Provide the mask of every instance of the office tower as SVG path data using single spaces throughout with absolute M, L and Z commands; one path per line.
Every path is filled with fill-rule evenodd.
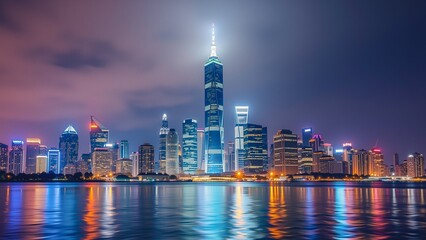
M 83 153 L 81 156 L 81 160 L 87 163 L 88 169 L 88 171 L 86 172 L 91 173 L 92 171 L 92 158 L 91 153 Z
M 393 165 L 395 166 L 399 165 L 399 154 L 397 153 L 396 152 L 393 156 Z
M 91 115 L 90 130 L 90 143 L 91 153 L 93 152 L 95 148 L 104 148 L 105 146 L 109 141 L 109 130 L 104 126 L 96 119 L 92 116 Z
M 397 153 L 396 152 L 393 156 L 393 175 L 398 176 L 400 176 L 401 173 L 400 172 L 399 154 Z
M 333 150 L 333 148 L 331 144 L 329 143 L 325 143 L 323 144 L 324 152 L 325 154 L 329 156 L 333 156 L 334 155 Z
M 181 143 L 178 143 L 178 151 L 179 167 L 179 173 L 183 173 L 183 162 L 182 151 L 182 147 Z
M 129 144 L 128 140 L 121 140 L 120 143 L 120 155 L 119 159 L 129 159 L 130 155 L 129 157 Z
M 263 157 L 264 157 L 263 162 L 263 171 L 267 171 L 268 169 L 268 140 L 267 127 L 262 127 L 262 139 Z
M 226 162 L 225 171 L 227 172 L 231 172 L 235 171 L 235 145 L 234 141 L 229 141 L 227 144 L 226 158 Z
M 36 156 L 36 168 L 35 173 L 41 173 L 45 172 L 47 173 L 47 155 L 40 155 Z
M 163 114 L 162 121 L 162 127 L 160 128 L 160 132 L 159 136 L 160 140 L 159 147 L 159 172 L 161 173 L 165 173 L 166 171 L 166 143 L 167 135 L 169 131 L 168 124 L 167 115 L 165 114 Z
M 352 159 L 352 170 L 351 174 L 361 176 L 361 175 L 365 176 L 370 175 L 372 171 L 371 168 L 370 159 L 368 151 L 367 151 L 363 149 L 359 150 L 355 150 L 351 151 Z
M 299 161 L 299 172 L 302 173 L 309 173 L 313 172 L 313 157 L 312 148 L 308 147 L 303 147 L 301 151 L 301 157 Z
M 63 169 L 68 165 L 73 165 L 77 162 L 78 158 L 79 140 L 78 135 L 75 129 L 70 125 L 64 130 L 64 131 L 60 137 L 59 140 L 59 149 L 61 152 L 60 168 L 60 172 L 63 173 Z M 69 169 L 72 166 L 68 166 Z
M 95 177 L 99 177 L 106 176 L 112 174 L 112 169 L 111 171 L 112 165 L 112 157 L 113 159 L 112 152 L 107 148 L 95 148 L 92 154 L 92 172 Z
M 315 134 L 309 142 L 311 149 L 312 147 L 313 152 L 322 151 L 324 151 L 324 142 L 320 134 Z
M 48 159 L 47 168 L 47 172 L 52 172 L 56 174 L 59 174 L 60 172 L 60 162 L 61 156 L 60 150 L 53 148 L 52 148 L 48 150 L 48 155 L 47 153 Z
M 8 172 L 11 172 L 16 175 L 24 172 L 24 164 L 23 166 L 24 158 L 23 148 L 24 142 L 22 141 L 12 141 L 11 150 L 9 153 L 9 168 Z
M 40 150 L 40 146 L 41 140 L 38 138 L 27 138 L 26 141 L 26 149 L 25 160 L 25 164 L 22 164 L 26 167 L 22 171 L 28 174 L 36 173 L 36 159 L 39 154 Z
M 247 106 L 236 106 L 235 109 L 236 115 L 235 122 L 235 126 L 234 130 L 235 138 L 234 143 L 235 141 L 235 158 L 234 165 L 235 171 L 242 170 L 244 167 L 244 160 L 245 156 L 244 145 L 244 127 L 248 122 L 248 115 L 249 107 Z
M 63 174 L 66 175 L 74 175 L 76 172 L 76 168 L 75 163 L 73 164 L 67 164 L 63 169 Z
M 182 156 L 183 164 L 182 169 L 185 174 L 195 174 L 198 168 L 198 160 L 197 153 L 198 155 L 197 135 L 197 131 L 198 125 L 196 120 L 192 119 L 187 119 L 183 121 L 182 148 Z
M 343 149 L 342 155 L 342 159 L 344 166 L 345 169 L 344 170 L 343 169 L 344 173 L 348 173 L 351 174 L 352 172 L 352 158 L 351 160 L 352 155 L 350 154 L 352 149 L 352 143 L 344 143 L 343 146 L 342 151 Z
M 137 152 L 133 152 L 130 154 L 130 158 L 132 161 L 132 176 L 135 177 L 140 173 L 139 170 L 139 153 Z
M 90 171 L 89 165 L 89 161 L 83 159 L 79 159 L 76 163 L 75 165 L 76 169 L 76 172 L 79 172 L 83 174 L 85 173 L 89 173 Z
M 133 163 L 131 159 L 127 159 L 125 158 L 123 159 L 117 160 L 116 165 L 116 174 L 121 175 L 126 175 L 130 177 L 133 175 Z
M 417 153 L 416 151 L 416 153 L 409 155 L 407 161 L 407 175 L 410 177 L 421 177 L 425 176 L 425 167 L 424 158 L 423 154 Z
M 369 151 L 369 161 L 370 175 L 375 176 L 380 176 L 378 177 L 385 176 L 385 171 L 384 156 L 379 148 L 374 148 Z
M 179 174 L 179 144 L 178 135 L 175 129 L 171 128 L 169 131 L 166 138 L 166 173 L 169 175 L 175 175 Z
M 43 156 L 47 156 L 48 149 L 46 145 L 40 145 L 39 148 L 39 155 Z
M 312 138 L 313 136 L 313 132 L 312 128 L 303 128 L 302 131 L 302 142 L 303 140 L 302 145 L 303 143 L 302 147 L 309 148 L 311 147 L 309 142 Z
M 9 152 L 8 145 L 1 143 L 0 144 L 0 171 L 3 171 L 8 172 L 8 156 Z
M 211 52 L 210 56 L 204 66 L 205 76 L 205 108 L 204 106 L 205 114 L 205 151 L 206 173 L 220 173 L 224 171 L 223 158 L 224 160 L 224 143 L 223 98 L 223 66 L 216 54 L 216 50 L 214 29 L 213 25 Z
M 112 165 L 111 170 L 114 174 L 116 171 L 116 161 L 120 158 L 120 154 L 119 149 L 120 148 L 119 143 L 109 143 L 105 144 L 105 146 L 112 154 Z
M 297 135 L 292 133 L 293 132 L 289 130 L 283 129 L 277 132 L 274 136 L 274 173 L 277 175 L 282 176 L 296 174 L 298 173 L 298 158 L 297 139 Z
M 268 171 L 270 171 L 272 173 L 274 170 L 274 144 L 272 144 L 274 143 L 270 144 L 269 152 L 268 163 Z
M 150 173 L 155 173 L 154 164 L 155 159 L 154 154 L 154 146 L 150 144 L 146 143 L 144 144 L 139 146 L 139 161 L 138 165 L 139 169 L 139 173 L 146 173 L 144 174 Z
M 260 173 L 263 171 L 265 157 L 264 154 L 263 127 L 260 125 L 247 123 L 243 128 L 244 129 L 243 140 L 243 147 L 245 151 L 245 155 L 243 161 L 243 165 L 239 165 L 239 169 L 247 173 L 255 174 Z
M 205 170 L 205 160 L 204 162 L 205 148 L 204 140 L 205 138 L 204 133 L 204 129 L 198 129 L 197 132 L 197 165 L 199 170 Z

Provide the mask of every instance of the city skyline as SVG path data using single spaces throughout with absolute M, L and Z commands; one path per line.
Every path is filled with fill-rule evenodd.
M 30 137 L 40 138 L 45 146 L 58 147 L 57 139 L 68 125 L 72 125 L 79 134 L 80 154 L 89 152 L 88 116 L 96 116 L 110 131 L 110 139 L 118 142 L 123 139 L 129 140 L 130 151 L 136 151 L 138 146 L 146 142 L 153 144 L 158 150 L 158 129 L 161 125 L 159 119 L 164 112 L 168 114 L 171 128 L 175 128 L 181 136 L 181 121 L 190 117 L 203 124 L 202 102 L 203 76 L 202 67 L 210 49 L 210 26 L 214 22 L 216 27 L 218 55 L 225 66 L 225 98 L 225 143 L 233 139 L 234 107 L 238 105 L 250 105 L 250 119 L 269 128 L 268 141 L 278 129 L 288 129 L 300 136 L 302 128 L 311 127 L 333 145 L 352 142 L 355 147 L 369 149 L 378 145 L 384 153 L 386 162 L 390 164 L 393 153 L 398 152 L 402 159 L 414 152 L 426 153 L 426 145 L 423 140 L 425 113 L 421 110 L 426 105 L 420 90 L 425 88 L 424 77 L 424 33 L 414 30 L 411 23 L 425 17 L 412 5 L 403 5 L 391 1 L 388 8 L 381 12 L 359 12 L 364 17 L 359 30 L 349 23 L 356 16 L 341 16 L 293 3 L 286 6 L 303 16 L 279 14 L 269 6 L 262 6 L 272 14 L 257 21 L 244 14 L 236 21 L 226 11 L 206 16 L 175 14 L 180 21 L 173 24 L 171 18 L 166 23 L 151 27 L 141 20 L 146 29 L 132 26 L 128 33 L 141 32 L 128 38 L 129 46 L 101 28 L 92 35 L 91 31 L 107 18 L 106 13 L 113 4 L 107 3 L 99 8 L 99 19 L 82 30 L 75 29 L 67 14 L 53 14 L 52 10 L 65 11 L 53 2 L 46 2 L 50 11 L 23 4 L 2 4 L 0 10 L 5 13 L 0 22 L 0 38 L 5 43 L 0 47 L 5 57 L 0 62 L 0 78 L 4 86 L 0 99 L 8 108 L 0 113 L 0 142 L 10 145 L 12 140 L 24 140 Z M 346 30 L 335 26 L 329 37 L 319 34 L 319 41 L 307 40 L 317 23 L 324 29 L 339 17 L 348 22 Z M 392 20 L 390 12 L 400 7 L 411 12 L 398 11 L 400 20 L 394 29 L 377 29 L 378 24 Z M 36 33 L 53 17 L 58 18 L 58 25 L 53 22 L 46 36 Z M 283 20 L 292 20 L 307 27 L 306 31 L 294 29 Z M 138 4 L 134 5 L 135 10 L 158 9 L 157 4 Z M 56 27 L 65 23 L 71 40 L 56 44 L 67 32 Z M 83 7 L 76 4 L 69 7 L 84 10 L 80 13 L 85 16 L 94 11 L 90 6 Z M 255 2 L 244 7 L 250 13 L 257 15 Z M 33 38 L 33 42 L 13 41 L 24 36 Z M 332 6 L 345 13 L 345 2 Z M 315 24 L 315 14 L 329 16 Z M 108 23 L 125 13 L 117 10 Z M 21 68 L 33 73 L 30 77 L 19 73 Z M 364 40 L 351 42 L 349 38 L 354 35 Z M 133 23 L 129 20 L 118 22 L 118 26 Z M 236 3 L 217 4 L 223 6 L 240 6 Z M 141 46 L 135 43 L 145 39 L 148 43 Z M 45 18 L 30 19 L 46 12 Z M 379 18 L 379 23 L 367 21 L 374 17 Z M 197 3 L 194 8 L 202 8 L 206 3 Z M 129 57 L 130 48 L 138 50 Z M 321 56 L 327 56 L 328 61 L 323 62 Z M 156 19 L 153 15 L 147 14 L 148 19 Z M 143 65 L 146 71 L 137 72 Z M 158 37 L 158 45 L 151 42 Z M 348 51 L 351 47 L 361 52 Z M 400 51 L 389 53 L 395 47 Z M 269 43 L 268 45 L 256 43 L 261 41 Z M 187 49 L 197 49 L 194 54 Z M 307 74 L 296 69 L 306 69 Z M 120 87 L 115 86 L 115 82 L 120 82 Z M 48 47 L 52 39 L 56 42 Z M 141 61 L 130 61 L 133 57 Z M 166 7 L 163 12 L 172 11 Z M 106 97 L 96 91 L 104 92 Z M 136 16 L 132 10 L 130 16 Z M 23 17 L 21 13 L 30 13 Z

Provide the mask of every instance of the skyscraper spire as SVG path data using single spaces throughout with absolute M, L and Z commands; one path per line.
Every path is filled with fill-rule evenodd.
M 216 49 L 215 38 L 215 34 L 214 23 L 212 26 L 212 38 L 211 53 L 210 57 L 217 57 Z

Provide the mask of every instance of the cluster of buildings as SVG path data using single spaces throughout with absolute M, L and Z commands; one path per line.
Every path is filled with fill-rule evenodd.
M 178 132 L 175 128 L 169 128 L 166 114 L 163 115 L 159 136 L 158 157 L 153 145 L 146 143 L 139 146 L 136 152 L 129 152 L 129 141 L 110 142 L 108 129 L 92 115 L 90 121 L 90 152 L 79 155 L 79 135 L 72 126 L 68 126 L 60 136 L 58 148 L 48 148 L 37 138 L 29 138 L 24 141 L 13 141 L 10 147 L 0 142 L 0 170 L 16 174 L 25 173 L 53 172 L 57 174 L 68 174 L 92 172 L 95 177 L 118 175 L 136 176 L 140 174 L 158 173 L 172 175 L 219 174 L 236 172 L 255 175 L 266 174 L 281 176 L 310 173 L 334 173 L 381 177 L 391 175 L 417 177 L 424 176 L 424 156 L 416 152 L 400 163 L 397 153 L 394 158 L 394 164 L 389 166 L 384 163 L 384 157 L 380 149 L 375 147 L 370 150 L 354 149 L 350 143 L 343 144 L 342 148 L 334 149 L 331 144 L 325 143 L 321 135 L 313 133 L 313 128 L 304 128 L 300 136 L 287 129 L 281 129 L 274 134 L 272 144 L 268 146 L 268 132 L 265 126 L 249 122 L 249 106 L 235 106 L 235 123 L 233 141 L 228 142 L 225 149 L 224 136 L 223 74 L 223 65 L 217 56 L 214 30 L 213 26 L 211 50 L 210 56 L 204 65 L 204 103 L 204 128 L 200 128 L 196 119 L 185 119 L 182 124 L 182 131 Z

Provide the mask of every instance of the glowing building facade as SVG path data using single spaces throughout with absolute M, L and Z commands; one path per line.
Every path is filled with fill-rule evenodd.
M 91 115 L 90 130 L 90 143 L 91 153 L 93 153 L 94 149 L 97 148 L 104 148 L 109 141 L 109 130 L 100 123 L 97 119 L 92 116 Z
M 197 135 L 197 131 L 198 125 L 196 120 L 191 119 L 184 120 L 182 125 L 183 129 L 182 140 L 182 162 L 183 160 L 182 167 L 184 174 L 195 174 L 198 168 L 198 158 L 197 156 L 198 152 Z
M 37 157 L 40 153 L 40 148 L 41 140 L 38 138 L 27 138 L 26 141 L 26 151 L 25 164 L 25 168 L 24 172 L 28 174 L 36 173 L 36 163 Z
M 235 171 L 237 171 L 244 168 L 244 160 L 245 156 L 244 145 L 244 127 L 248 122 L 248 115 L 249 107 L 247 106 L 236 106 L 235 109 L 235 125 L 234 132 L 235 138 L 234 142 L 235 146 L 234 157 L 235 157 L 234 166 Z
M 59 150 L 61 151 L 60 166 L 60 172 L 63 173 L 63 170 L 65 166 L 70 165 L 75 165 L 78 159 L 79 140 L 78 135 L 75 129 L 70 125 L 64 130 L 64 131 L 60 137 L 59 140 Z
M 161 173 L 165 173 L 166 171 L 166 147 L 167 135 L 169 131 L 167 116 L 166 114 L 163 114 L 162 119 L 162 125 L 160 129 L 159 138 L 160 139 L 159 146 L 159 158 L 158 163 L 159 167 L 158 171 Z
M 11 172 L 16 175 L 24 172 L 24 155 L 23 148 L 24 142 L 22 141 L 12 141 L 11 150 L 9 153 L 9 157 L 8 172 Z
M 169 175 L 175 175 L 179 174 L 179 140 L 178 135 L 175 129 L 171 128 L 169 131 L 166 138 L 166 173 Z

